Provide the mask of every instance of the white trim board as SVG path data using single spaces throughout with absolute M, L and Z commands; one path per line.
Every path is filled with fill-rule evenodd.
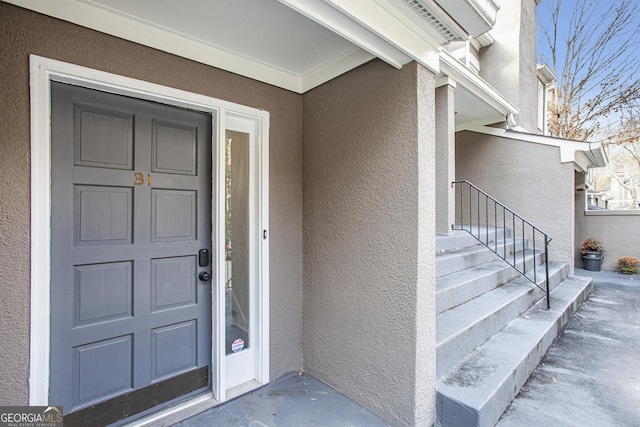
M 268 139 L 269 112 L 197 94 L 37 56 L 30 55 L 31 137 L 31 309 L 29 405 L 48 406 L 50 340 L 50 324 L 51 208 L 50 81 L 57 81 L 163 103 L 213 113 L 213 131 L 219 141 L 224 141 L 224 116 L 228 113 L 242 114 L 259 120 L 261 124 L 261 149 L 265 154 L 263 158 L 263 186 L 261 200 L 268 202 Z M 264 285 L 261 289 L 261 309 L 264 314 L 259 330 L 268 332 L 262 338 L 261 365 L 266 367 L 259 379 L 263 384 L 269 381 L 268 294 L 268 261 L 260 265 Z M 217 400 L 224 400 L 223 385 L 224 378 L 213 372 L 212 389 Z M 260 222 L 268 230 L 268 206 L 263 205 Z M 216 371 L 218 352 L 215 343 L 212 355 L 212 370 Z M 219 347 L 224 349 L 224 335 L 217 337 L 214 328 L 212 340 L 217 340 Z M 221 220 L 213 213 L 213 228 Z M 268 256 L 268 239 L 263 244 L 267 248 L 261 256 Z
M 550 146 L 558 147 L 560 151 L 560 159 L 561 163 L 566 163 L 573 162 L 577 170 L 581 172 L 593 167 L 599 167 L 606 166 L 608 160 L 601 143 L 583 142 L 529 133 L 486 126 L 472 125 L 467 125 L 463 130 L 520 141 Z

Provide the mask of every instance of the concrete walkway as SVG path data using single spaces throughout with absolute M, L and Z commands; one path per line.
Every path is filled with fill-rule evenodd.
M 557 426 L 604 427 L 640 426 L 640 277 L 622 275 L 612 272 L 593 272 L 576 269 L 575 275 L 593 277 L 594 289 L 589 299 L 585 302 L 528 381 L 502 417 L 497 427 Z

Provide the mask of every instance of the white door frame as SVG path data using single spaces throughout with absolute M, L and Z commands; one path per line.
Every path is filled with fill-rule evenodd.
M 224 155 L 220 156 L 220 145 L 224 151 L 225 129 L 225 118 L 227 114 L 239 114 L 251 118 L 258 124 L 260 141 L 259 148 L 260 185 L 258 198 L 261 207 L 258 221 L 266 236 L 269 222 L 268 213 L 268 154 L 269 112 L 201 95 L 42 57 L 30 55 L 31 134 L 31 314 L 29 404 L 39 406 L 48 405 L 50 341 L 51 219 L 51 164 L 50 107 L 51 103 L 50 82 L 57 81 L 128 96 L 194 109 L 212 114 L 212 139 L 221 143 L 212 145 L 213 154 L 212 173 L 213 185 L 212 204 L 212 227 L 213 261 L 218 269 L 224 262 L 224 231 L 224 211 L 216 209 L 224 194 L 216 184 L 224 182 Z M 212 325 L 212 390 L 215 400 L 225 401 L 224 354 L 224 297 L 224 281 L 219 284 L 219 275 L 214 275 L 212 282 Z M 260 239 L 258 269 L 260 278 L 258 315 L 260 340 L 259 356 L 259 367 L 255 381 L 260 384 L 269 382 L 269 286 L 268 239 Z M 222 288 L 222 293 L 214 291 Z

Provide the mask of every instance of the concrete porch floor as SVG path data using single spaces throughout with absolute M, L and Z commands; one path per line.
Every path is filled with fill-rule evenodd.
M 627 276 L 608 271 L 594 272 L 576 269 L 575 275 L 594 277 L 594 291 L 569 324 L 566 330 L 553 345 L 547 355 L 498 423 L 497 427 L 556 426 L 621 426 L 640 425 L 640 374 L 638 360 L 640 353 L 640 276 Z M 146 425 L 186 427 L 214 426 L 218 427 L 257 426 L 389 426 L 386 422 L 347 397 L 309 375 L 293 373 L 282 377 L 261 388 L 231 401 L 169 424 L 159 421 Z
M 387 423 L 349 398 L 308 374 L 298 373 L 290 373 L 252 392 L 173 424 L 177 427 L 198 427 L 202 426 L 231 427 L 249 426 L 253 427 L 280 426 L 328 426 L 351 427 L 388 427 Z
M 205 426 L 230 427 L 249 426 L 253 427 L 278 426 L 300 426 L 387 427 L 387 423 L 349 398 L 311 376 L 303 373 L 291 373 L 271 382 L 267 385 L 233 400 L 173 424 L 177 427 L 196 427 Z

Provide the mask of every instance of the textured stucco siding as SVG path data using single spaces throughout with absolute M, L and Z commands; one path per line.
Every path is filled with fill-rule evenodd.
M 552 237 L 553 241 L 550 245 L 550 259 L 554 261 L 568 262 L 573 271 L 574 250 L 574 168 L 572 163 L 561 164 L 559 148 L 469 132 L 459 132 L 456 136 L 456 179 L 466 179 L 478 186 Z
M 576 225 L 575 266 L 583 269 L 584 264 L 579 246 L 587 237 L 592 237 L 600 241 L 605 248 L 603 265 L 602 270 L 620 270 L 615 265 L 619 257 L 628 256 L 633 256 L 640 258 L 640 218 L 640 212 L 624 211 L 595 211 L 585 212 L 584 209 L 576 208 Z
M 538 133 L 537 124 L 537 95 L 536 56 L 536 2 L 532 0 L 511 0 L 501 2 L 495 26 L 490 32 L 496 40 L 492 45 L 482 49 L 480 55 L 480 75 L 497 90 L 519 108 L 520 112 L 517 118 L 517 123 L 530 132 Z
M 304 135 L 304 352 L 305 370 L 354 399 L 395 425 L 431 425 L 434 421 L 435 399 L 435 262 L 434 115 L 434 75 L 414 62 L 397 71 L 377 59 L 305 94 Z
M 272 378 L 292 370 L 301 369 L 303 364 L 302 351 L 302 96 L 207 66 L 0 2 L 0 62 L 2 69 L 0 115 L 0 198 L 0 341 L 3 345 L 3 357 L 0 366 L 0 405 L 24 405 L 28 403 L 30 312 L 30 151 L 29 54 L 34 54 L 263 109 L 270 113 L 270 340 L 270 371 Z

